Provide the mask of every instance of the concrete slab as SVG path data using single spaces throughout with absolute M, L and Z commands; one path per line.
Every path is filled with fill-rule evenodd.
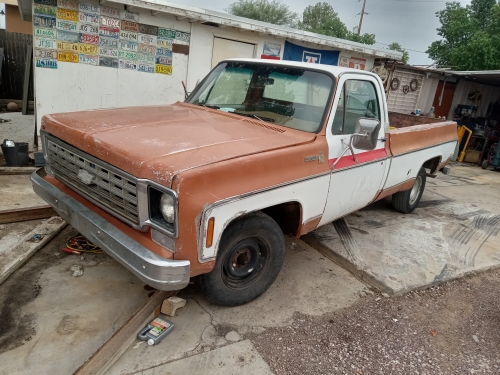
M 29 175 L 1 175 L 0 180 L 1 191 L 0 198 L 0 210 L 15 209 L 45 205 L 48 205 L 44 200 L 34 193 Z
M 83 259 L 79 256 L 62 253 L 60 249 L 65 243 L 67 239 L 77 233 L 74 229 L 67 227 L 0 286 L 0 375 L 49 374 L 71 374 L 107 339 L 148 299 L 148 293 L 139 280 L 125 268 L 105 254 L 86 254 Z M 73 277 L 70 268 L 74 265 L 83 266 L 84 274 L 79 277 Z
M 255 349 L 249 340 L 245 340 L 231 345 L 184 359 L 176 361 L 141 372 L 142 375 L 188 374 L 191 375 L 228 375 L 241 374 L 264 375 L 272 375 L 272 372 L 267 364 Z
M 9 139 L 18 142 L 28 142 L 30 145 L 29 149 L 33 150 L 34 129 L 35 123 L 35 116 L 32 114 L 24 115 L 20 112 L 7 112 L 0 114 L 0 118 L 5 119 L 10 119 L 10 122 L 0 123 L 0 141 L 3 142 L 3 139 Z
M 442 176 L 429 182 L 420 205 L 413 214 L 403 215 L 393 210 L 388 199 L 379 202 L 334 223 L 320 228 L 304 238 L 308 242 L 346 267 L 370 284 L 384 291 L 395 294 L 456 278 L 468 273 L 500 266 L 500 235 L 500 207 L 497 203 L 500 179 L 500 174 L 491 171 L 457 166 L 453 169 L 454 175 Z M 496 196 L 494 204 L 492 200 Z

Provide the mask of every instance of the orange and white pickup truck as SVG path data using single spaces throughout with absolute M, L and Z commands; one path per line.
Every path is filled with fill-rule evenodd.
M 194 276 L 209 299 L 216 304 L 231 306 L 247 303 L 266 291 L 279 274 L 285 255 L 285 235 L 298 237 L 392 194 L 393 208 L 403 213 L 411 213 L 421 200 L 427 176 L 435 176 L 439 170 L 446 172 L 457 142 L 456 123 L 444 122 L 389 130 L 387 105 L 381 80 L 372 73 L 340 67 L 282 61 L 240 59 L 223 61 L 213 69 L 184 102 L 171 105 L 134 107 L 53 114 L 43 117 L 41 135 L 47 166 L 31 175 L 34 190 L 70 224 L 148 284 L 163 291 L 185 288 Z

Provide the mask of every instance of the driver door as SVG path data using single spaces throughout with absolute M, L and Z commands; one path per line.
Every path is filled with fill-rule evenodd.
M 334 115 L 327 126 L 326 134 L 329 150 L 329 163 L 332 170 L 328 195 L 324 213 L 320 225 L 330 222 L 366 206 L 373 200 L 382 188 L 387 175 L 390 160 L 385 150 L 384 136 L 385 132 L 384 124 L 388 121 L 385 117 L 386 110 L 382 107 L 385 102 L 379 99 L 383 96 L 382 85 L 375 77 L 362 74 L 349 74 L 340 75 L 335 96 L 335 103 L 332 109 Z M 357 121 L 360 117 L 377 118 L 382 124 L 375 149 L 367 151 L 354 148 L 355 159 L 349 150 L 341 157 L 348 145 Z

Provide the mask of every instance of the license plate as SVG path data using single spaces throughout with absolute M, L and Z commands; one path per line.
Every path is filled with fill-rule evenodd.
M 158 37 L 157 40 L 157 44 L 156 42 L 157 47 L 168 48 L 172 49 L 173 39 L 169 38 L 162 38 Z
M 68 51 L 78 53 L 79 49 L 79 44 L 77 43 L 73 43 L 58 41 L 57 43 L 57 47 L 58 51 Z
M 120 20 L 118 19 L 113 18 L 104 16 L 101 16 L 100 19 L 100 25 L 105 26 L 113 27 L 116 28 L 120 28 Z
M 118 50 L 116 49 L 103 47 L 99 47 L 99 54 L 100 56 L 116 58 L 118 57 Z
M 158 27 L 156 26 L 141 24 L 139 24 L 139 32 L 143 34 L 147 34 L 151 35 L 158 36 Z
M 99 60 L 99 66 L 109 67 L 114 68 L 118 68 L 118 59 L 106 57 L 100 57 Z
M 118 56 L 120 59 L 129 60 L 134 60 L 134 62 L 137 58 L 137 54 L 136 52 L 126 51 L 119 50 L 118 55 Z
M 57 30 L 57 39 L 61 41 L 74 42 L 78 42 L 79 40 L 79 34 L 75 32 L 70 32 L 61 30 Z
M 137 70 L 143 72 L 150 73 L 154 73 L 155 71 L 155 66 L 153 65 L 141 63 L 138 63 L 137 66 Z
M 99 29 L 99 35 L 102 36 L 114 38 L 119 38 L 120 31 L 118 28 L 114 28 L 105 26 L 100 26 Z
M 35 59 L 36 63 L 36 67 L 41 68 L 48 68 L 57 69 L 57 59 L 45 58 L 37 58 Z
M 79 9 L 78 9 L 80 12 L 84 12 L 88 13 L 100 15 L 100 7 L 97 5 L 85 3 L 80 2 L 82 3 L 79 3 Z
M 57 0 L 34 0 L 35 5 L 36 4 L 39 4 L 51 6 L 57 6 Z
M 171 59 L 172 55 L 172 49 L 166 48 L 161 48 L 159 47 L 158 46 L 156 55 L 170 57 Z
M 136 32 L 139 32 L 140 28 L 139 24 L 134 22 L 122 20 L 121 23 L 121 29 L 124 30 Z
M 153 65 L 153 69 L 154 71 L 155 57 L 155 56 L 150 54 L 138 53 L 137 56 L 137 61 L 143 62 L 144 63 L 151 64 Z
M 138 50 L 137 46 L 138 47 L 137 43 L 129 41 L 120 41 L 119 46 L 120 50 L 130 51 L 134 51 L 134 52 Z
M 81 54 L 79 56 L 79 63 L 91 65 L 96 66 L 100 65 L 99 64 L 99 57 L 95 55 L 91 55 Z
M 135 32 L 128 31 L 124 30 L 121 30 L 120 33 L 120 39 L 125 40 L 136 42 L 137 42 L 138 36 L 139 35 Z
M 172 73 L 172 66 L 160 65 L 156 64 L 158 65 L 155 65 L 155 73 L 171 75 Z
M 34 5 L 33 12 L 38 15 L 43 15 L 55 17 L 56 15 L 56 9 L 58 8 L 54 7 L 45 5 L 37 4 L 38 5 Z
M 56 41 L 51 39 L 35 38 L 35 40 L 34 47 L 36 48 L 55 49 L 56 49 Z
M 33 15 L 33 24 L 34 26 L 38 26 L 52 28 L 56 26 L 56 19 L 55 17 L 43 16 L 39 16 L 35 15 L 34 17 Z
M 190 33 L 178 31 L 178 29 L 176 32 L 175 39 L 186 42 L 190 42 Z
M 84 33 L 89 34 L 98 35 L 99 31 L 99 27 L 97 25 L 89 24 L 78 23 L 78 32 L 80 33 Z
M 137 70 L 137 64 L 135 61 L 119 59 L 119 68 L 122 69 Z
M 58 8 L 57 11 L 57 16 L 58 20 L 66 20 L 76 22 L 78 22 L 79 18 L 79 14 L 78 11 L 68 9 Z
M 37 37 L 49 39 L 56 39 L 56 30 L 52 28 L 46 28 L 34 27 L 34 36 Z
M 57 0 L 57 4 L 58 8 L 62 8 L 74 10 L 78 10 L 79 8 L 79 2 L 76 0 Z
M 157 56 L 156 59 L 156 64 L 163 65 L 172 65 L 172 58 L 170 57 L 161 56 Z
M 158 36 L 160 37 L 167 38 L 175 39 L 176 34 L 176 30 L 163 28 L 159 28 L 158 32 Z
M 63 20 L 59 20 L 59 18 L 57 21 L 56 28 L 59 30 L 74 32 L 78 31 L 77 30 L 77 23 L 72 21 Z
M 34 56 L 37 58 L 44 59 L 57 59 L 57 51 L 52 49 L 43 49 L 35 48 L 34 52 Z
M 140 33 L 138 36 L 138 42 L 142 44 L 155 45 L 156 45 L 157 39 L 157 37 L 153 35 L 145 34 Z
M 120 9 L 111 7 L 103 6 L 101 6 L 100 14 L 104 16 L 106 16 L 116 18 L 120 18 Z
M 77 53 L 71 52 L 62 51 L 58 51 L 58 61 L 65 62 L 78 63 L 79 59 L 79 55 Z
M 117 48 L 118 46 L 118 39 L 106 37 L 99 37 L 99 45 L 105 47 Z
M 98 16 L 94 14 L 79 12 L 79 22 L 84 23 L 89 23 L 97 25 L 99 24 L 99 16 Z
M 80 54 L 91 55 L 97 55 L 99 47 L 95 45 L 90 44 L 86 44 L 80 43 L 78 46 L 78 51 Z
M 152 55 L 156 55 L 157 49 L 155 46 L 149 45 L 139 44 L 138 47 L 137 51 L 141 53 L 149 54 Z
M 96 44 L 96 45 L 100 43 L 101 37 L 100 39 L 98 35 L 87 34 L 81 33 L 79 35 L 79 41 L 80 43 L 89 44 Z
M 129 21 L 138 22 L 139 22 L 139 13 L 137 12 L 133 12 L 126 10 L 121 14 L 121 19 Z

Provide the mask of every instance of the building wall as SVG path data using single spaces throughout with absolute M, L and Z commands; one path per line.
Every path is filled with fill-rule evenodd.
M 420 109 L 422 114 L 425 114 L 429 112 L 433 102 L 438 84 L 440 76 L 432 76 L 424 78 L 419 99 L 416 106 Z
M 189 55 L 182 53 L 172 53 L 172 74 L 147 73 L 135 70 L 90 65 L 79 63 L 56 61 L 57 69 L 35 66 L 35 75 L 36 115 L 39 126 L 43 115 L 59 112 L 66 112 L 90 109 L 130 106 L 171 104 L 175 102 L 184 100 L 182 81 L 186 82 Z M 186 20 L 178 22 L 173 16 L 162 14 L 153 16 L 151 11 L 133 9 L 134 12 L 139 12 L 139 23 L 190 33 L 191 24 Z M 124 7 L 110 2 L 110 6 L 123 10 Z M 86 0 L 87 3 L 98 5 L 98 0 Z M 37 48 L 35 48 L 35 64 L 37 60 Z
M 22 20 L 20 15 L 19 8 L 16 6 L 5 4 L 6 17 L 5 15 L 6 23 L 6 31 L 19 33 L 26 34 L 32 34 L 32 23 L 27 21 Z
M 500 87 L 481 84 L 470 81 L 460 80 L 457 85 L 448 117 L 449 119 L 453 118 L 455 110 L 458 104 L 473 105 L 478 105 L 478 110 L 475 115 L 477 117 L 486 117 L 487 115 L 489 105 L 500 101 Z M 480 91 L 482 94 L 482 99 L 477 103 L 468 99 L 468 94 L 474 91 Z

